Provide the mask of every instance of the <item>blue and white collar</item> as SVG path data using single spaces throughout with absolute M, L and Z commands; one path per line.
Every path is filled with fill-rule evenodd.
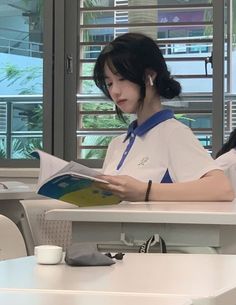
M 138 127 L 137 122 L 137 120 L 134 121 L 129 125 L 126 137 L 125 136 L 124 142 L 128 139 L 130 138 L 131 134 L 139 136 L 143 136 L 146 133 L 151 129 L 157 125 L 165 121 L 174 117 L 174 115 L 173 111 L 169 109 L 165 109 L 158 112 L 153 115 L 140 125 Z

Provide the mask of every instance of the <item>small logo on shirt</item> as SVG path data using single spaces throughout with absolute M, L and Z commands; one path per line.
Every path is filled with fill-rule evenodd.
M 138 164 L 138 166 L 143 166 L 149 161 L 149 157 L 143 157 Z

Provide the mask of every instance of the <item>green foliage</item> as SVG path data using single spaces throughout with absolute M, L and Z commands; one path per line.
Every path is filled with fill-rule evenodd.
M 6 81 L 8 82 L 7 86 L 9 87 L 17 84 L 19 87 L 18 94 L 21 95 L 32 94 L 36 94 L 41 93 L 42 89 L 42 67 L 30 67 L 22 68 L 12 64 L 7 63 L 0 71 L 4 72 L 0 74 L 4 76 L 0 80 L 0 82 Z M 30 152 L 37 148 L 42 149 L 42 140 L 37 138 L 16 138 L 12 140 L 11 149 L 12 153 L 11 158 L 16 159 L 21 159 L 30 158 Z M 42 130 L 43 122 L 43 108 L 41 104 L 36 105 L 31 114 L 28 114 L 28 119 L 26 124 L 28 125 L 28 129 L 32 131 L 37 130 Z M 6 145 L 5 141 L 0 141 L 0 159 L 4 159 L 7 158 Z M 34 81 L 38 79 L 38 82 Z
M 5 66 L 0 69 L 1 75 L 4 75 L 3 76 L 0 80 L 0 82 L 6 81 L 8 82 L 7 86 L 9 87 L 13 85 L 17 85 L 19 86 L 18 93 L 19 95 L 30 94 L 40 94 L 42 91 L 42 70 L 43 68 L 38 66 L 34 67 L 17 67 L 19 66 L 13 64 L 7 63 Z
M 42 130 L 43 126 L 43 108 L 42 104 L 37 104 L 33 110 L 32 114 L 28 117 L 28 125 L 30 130 L 33 131 L 37 131 Z
M 0 138 L 0 159 L 5 159 L 6 157 L 6 149 L 5 140 Z
M 184 114 L 176 114 L 174 115 L 177 120 L 178 120 L 185 121 L 183 120 L 188 121 L 196 121 L 194 119 L 186 117 L 186 115 Z
M 111 103 L 85 103 L 87 104 L 83 104 L 83 110 L 92 112 L 93 111 L 101 111 L 101 115 L 97 114 L 87 114 L 83 116 L 83 126 L 84 128 L 95 129 L 101 129 L 122 128 L 127 128 L 128 124 L 130 121 L 130 117 L 127 115 L 125 115 L 125 120 L 126 118 L 127 123 L 124 122 L 119 119 L 116 114 L 108 114 L 104 115 L 103 112 L 110 111 L 114 111 L 114 105 Z
M 98 94 L 102 92 L 96 87 L 96 86 L 93 80 L 85 80 L 83 81 L 82 82 L 82 92 L 88 94 Z M 84 64 L 83 63 L 83 68 L 82 75 L 85 76 L 92 76 L 93 74 L 93 72 L 94 64 L 88 63 Z
M 40 138 L 30 138 L 25 140 L 24 138 L 16 138 L 12 140 L 12 149 L 11 147 L 12 154 L 12 158 L 15 159 L 32 159 L 31 152 L 35 150 L 36 149 L 42 149 L 42 139 Z
M 111 137 L 101 136 L 87 136 L 84 138 L 83 145 L 92 146 L 106 146 L 110 143 L 111 139 Z M 82 158 L 87 159 L 101 159 L 105 158 L 106 150 L 107 149 L 87 149 L 89 150 L 84 150 L 82 153 Z
M 41 138 L 31 138 L 29 142 L 24 145 L 24 158 L 28 159 L 32 159 L 31 153 L 36 149 L 40 149 L 41 150 L 43 149 L 42 140 Z
M 12 158 L 15 159 L 23 159 L 24 157 L 24 148 L 20 139 L 15 138 L 15 139 L 12 140 L 12 145 L 11 149 L 12 153 Z
M 110 130 L 115 129 L 127 129 L 128 124 L 131 120 L 131 116 L 125 115 L 126 123 L 122 121 L 118 118 L 116 114 L 108 114 L 104 115 L 103 112 L 110 111 L 114 111 L 114 104 L 111 102 L 103 103 L 86 103 L 82 104 L 83 106 L 83 111 L 90 111 L 88 112 L 97 111 L 101 111 L 101 115 L 97 114 L 88 114 L 83 116 L 83 128 L 94 130 L 99 129 L 106 129 Z M 83 146 L 108 146 L 111 140 L 112 136 L 104 136 L 98 135 L 100 136 L 85 136 L 83 142 Z M 106 153 L 106 149 L 103 148 L 99 149 L 83 149 L 82 154 L 82 158 L 89 159 L 103 159 Z
M 11 158 L 14 159 L 32 159 L 31 152 L 35 150 L 36 149 L 43 149 L 42 140 L 41 138 L 31 138 L 19 137 L 17 138 L 13 138 L 11 144 Z M 6 159 L 7 157 L 6 147 L 6 143 L 4 139 L 0 139 L 0 160 L 2 159 Z

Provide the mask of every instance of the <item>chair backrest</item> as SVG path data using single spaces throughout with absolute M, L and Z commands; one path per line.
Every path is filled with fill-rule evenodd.
M 56 200 L 48 199 L 35 199 L 31 200 L 20 200 L 25 212 L 24 216 L 28 224 L 32 239 L 27 243 L 28 253 L 33 255 L 33 247 L 38 245 L 47 244 L 51 244 L 55 245 L 62 246 L 65 251 L 71 243 L 72 237 L 72 225 L 71 221 L 51 220 L 45 220 L 45 212 L 51 209 L 66 208 L 76 208 L 76 206 L 71 204 Z M 34 244 L 29 245 L 30 242 Z
M 14 222 L 5 216 L 1 215 L 0 216 L 0 260 L 10 259 L 15 258 L 27 256 L 27 254 L 24 240 L 18 228 Z

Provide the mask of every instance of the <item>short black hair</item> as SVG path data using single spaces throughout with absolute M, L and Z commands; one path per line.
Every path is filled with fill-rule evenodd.
M 236 148 L 236 127 L 230 134 L 230 135 L 227 141 L 217 153 L 216 156 L 217 159 L 219 156 L 224 154 L 231 150 L 231 149 Z
M 164 58 L 156 42 L 149 37 L 140 33 L 126 33 L 116 38 L 106 46 L 104 48 L 99 55 L 95 64 L 93 77 L 96 85 L 110 100 L 111 98 L 106 85 L 104 70 L 105 64 L 107 64 L 111 70 L 120 74 L 124 78 L 140 86 L 140 105 L 142 105 L 146 94 L 145 86 L 146 70 L 149 69 L 155 71 L 157 75 L 154 81 L 154 85 L 159 95 L 164 98 L 171 99 L 178 96 L 181 92 L 181 87 L 178 81 L 174 80 L 171 76 L 169 72 Z

